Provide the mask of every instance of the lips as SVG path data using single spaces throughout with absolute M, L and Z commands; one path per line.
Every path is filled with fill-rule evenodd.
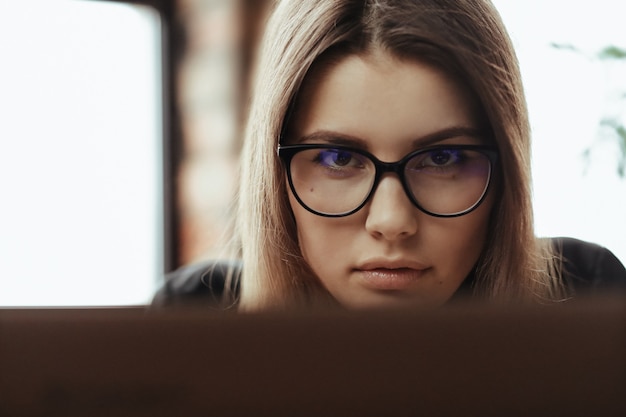
M 429 268 L 423 264 L 411 261 L 395 260 L 372 260 L 360 264 L 354 271 L 357 276 L 365 286 L 374 290 L 391 291 L 400 291 L 409 289 L 422 279 Z

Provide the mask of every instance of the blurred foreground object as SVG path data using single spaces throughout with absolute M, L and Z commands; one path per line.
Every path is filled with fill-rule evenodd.
M 239 416 L 260 415 L 285 416 L 357 415 L 362 416 L 401 416 L 412 415 L 445 416 L 471 415 L 482 416 L 626 416 L 626 308 L 623 298 L 591 298 L 560 306 L 526 308 L 509 306 L 473 308 L 462 305 L 436 311 L 376 311 L 357 313 L 326 311 L 252 315 L 213 313 L 208 309 L 162 310 L 150 314 L 141 309 L 41 310 L 0 310 L 0 415 L 29 417 L 58 415 L 69 416 Z

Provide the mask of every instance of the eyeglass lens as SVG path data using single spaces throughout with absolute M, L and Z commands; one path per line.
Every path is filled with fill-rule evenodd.
M 425 211 L 438 215 L 452 215 L 464 212 L 474 207 L 482 198 L 488 186 L 491 169 L 490 159 L 478 150 L 438 148 L 414 154 L 406 163 L 403 171 L 407 190 L 411 199 Z M 294 155 L 290 165 L 292 186 L 303 205 L 316 212 L 328 215 L 339 215 L 351 212 L 363 204 L 372 190 L 376 177 L 376 166 L 368 156 L 355 151 L 328 147 L 302 150 Z

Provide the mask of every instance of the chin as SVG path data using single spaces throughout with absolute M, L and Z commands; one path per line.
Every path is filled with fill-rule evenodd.
M 351 310 L 409 309 L 433 309 L 441 306 L 445 304 L 446 300 L 426 298 L 399 292 L 390 291 L 384 292 L 376 292 L 358 296 L 350 297 L 338 298 L 338 302 L 345 308 Z

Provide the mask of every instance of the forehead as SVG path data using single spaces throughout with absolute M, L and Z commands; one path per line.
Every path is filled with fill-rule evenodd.
M 478 107 L 472 96 L 460 82 L 439 69 L 420 61 L 399 59 L 383 51 L 376 51 L 365 54 L 351 55 L 323 60 L 313 67 L 307 76 L 299 93 L 289 130 L 292 135 L 306 135 L 315 130 L 331 130 L 367 139 L 407 135 L 411 139 L 443 129 L 459 126 L 476 127 Z

